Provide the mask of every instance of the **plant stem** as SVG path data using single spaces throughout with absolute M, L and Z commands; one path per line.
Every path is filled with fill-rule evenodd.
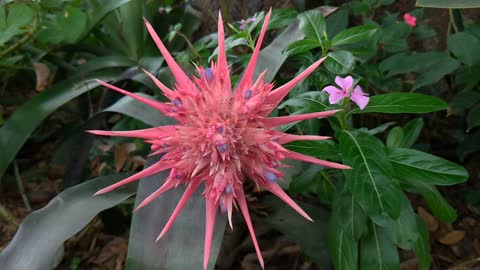
M 26 195 L 24 187 L 23 182 L 20 175 L 17 163 L 15 160 L 13 163 L 14 168 L 14 172 L 16 180 L 18 187 L 20 193 L 26 208 L 28 212 L 32 212 L 30 211 L 32 210 L 28 199 Z

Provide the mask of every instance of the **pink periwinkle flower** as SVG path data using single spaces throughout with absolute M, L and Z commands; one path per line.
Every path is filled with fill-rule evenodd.
M 339 103 L 342 99 L 347 97 L 357 104 L 362 111 L 365 108 L 369 102 L 368 94 L 364 93 L 359 85 L 354 87 L 353 79 L 350 75 L 344 78 L 337 76 L 336 75 L 335 82 L 340 88 L 340 89 L 334 86 L 327 86 L 321 91 L 329 93 L 329 100 L 330 104 L 335 104 Z
M 254 17 L 250 17 L 252 18 L 243 19 L 240 21 L 240 25 L 239 29 L 242 30 L 243 30 L 251 23 L 255 22 L 258 19 Z
M 410 13 L 405 13 L 403 16 L 404 22 L 412 27 L 415 27 L 416 26 L 416 22 L 417 18 L 416 17 L 409 14 Z
M 286 149 L 282 145 L 289 142 L 301 140 L 323 140 L 329 137 L 309 135 L 294 135 L 281 132 L 276 127 L 289 123 L 307 119 L 328 117 L 335 114 L 337 110 L 319 112 L 297 115 L 274 117 L 266 117 L 296 85 L 310 74 L 323 62 L 324 58 L 318 60 L 296 77 L 282 86 L 273 90 L 273 84 L 264 81 L 266 70 L 253 82 L 254 71 L 271 14 L 271 9 L 265 19 L 255 49 L 240 81 L 233 92 L 226 55 L 223 23 L 220 13 L 218 21 L 218 60 L 208 68 L 197 67 L 198 77 L 189 78 L 167 50 L 149 22 L 145 21 L 148 31 L 155 42 L 169 67 L 176 81 L 175 87 L 171 90 L 149 72 L 145 72 L 161 90 L 170 101 L 164 103 L 136 95 L 105 82 L 97 81 L 102 85 L 131 97 L 156 109 L 166 115 L 175 119 L 178 124 L 131 131 L 109 131 L 91 130 L 90 133 L 99 135 L 141 138 L 151 145 L 152 155 L 163 155 L 159 161 L 142 171 L 97 192 L 96 194 L 103 194 L 142 178 L 166 170 L 171 170 L 163 185 L 137 206 L 136 211 L 148 204 L 161 194 L 180 185 L 185 185 L 185 191 L 167 223 L 156 240 L 163 237 L 170 228 L 191 195 L 203 184 L 206 203 L 206 227 L 204 249 L 204 268 L 206 270 L 210 254 L 216 214 L 218 208 L 227 213 L 229 223 L 232 228 L 232 212 L 235 207 L 242 213 L 251 236 L 260 263 L 263 268 L 264 263 L 254 231 L 243 186 L 247 178 L 255 183 L 258 188 L 267 190 L 277 196 L 308 220 L 313 221 L 282 189 L 277 182 L 284 176 L 280 169 L 284 159 L 299 160 L 337 169 L 349 169 L 350 167 L 340 164 L 315 158 Z

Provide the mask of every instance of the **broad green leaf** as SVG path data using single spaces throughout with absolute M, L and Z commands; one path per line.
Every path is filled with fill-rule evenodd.
M 309 91 L 298 96 L 287 100 L 279 105 L 277 108 L 282 109 L 286 106 L 293 107 L 297 107 L 300 109 L 296 112 L 306 113 L 313 112 L 322 111 L 326 110 L 328 106 L 327 95 L 319 91 Z
M 390 127 L 396 124 L 394 123 L 396 122 L 387 122 L 372 129 L 362 128 L 358 130 L 364 131 L 371 135 L 374 135 L 382 133 Z
M 81 79 L 75 78 L 61 82 L 30 99 L 15 111 L 0 129 L 0 149 L 2 149 L 2 155 L 0 155 L 0 177 L 3 175 L 9 164 L 15 157 L 17 153 L 35 129 L 46 117 L 65 103 L 86 92 L 99 86 L 99 84 L 92 79 L 99 79 L 107 81 L 114 79 L 121 73 L 117 71 L 110 71 L 86 75 Z
M 460 9 L 465 8 L 476 8 L 480 7 L 480 2 L 477 0 L 417 0 L 416 5 L 416 6 L 423 7 L 444 8 L 456 8 Z
M 338 149 L 338 145 L 334 141 L 330 140 L 325 140 L 321 141 L 299 141 L 291 142 L 285 145 L 287 149 L 307 155 L 324 159 L 332 160 L 336 161 L 341 159 Z
M 461 183 L 467 180 L 469 176 L 467 171 L 462 166 L 436 156 L 428 154 L 418 150 L 403 148 L 395 148 L 393 149 L 389 149 L 388 156 L 392 164 L 395 171 L 395 177 L 402 180 L 411 180 L 436 185 L 451 185 Z
M 421 73 L 430 71 L 433 67 L 437 68 L 443 65 L 450 63 L 449 59 L 450 60 L 455 60 L 447 54 L 442 52 L 432 51 L 430 52 L 413 54 L 411 55 L 407 55 L 403 54 L 403 57 L 391 56 L 396 58 L 390 58 L 385 60 L 391 62 L 388 68 L 383 68 L 384 71 L 388 71 L 387 77 L 410 72 L 416 72 Z
M 417 118 L 410 121 L 406 124 L 405 124 L 403 128 L 404 134 L 404 138 L 402 142 L 402 146 L 400 147 L 409 148 L 414 145 L 414 144 L 417 140 L 423 128 L 424 124 L 423 118 Z
M 432 185 L 423 182 L 412 180 L 404 181 L 410 185 L 409 191 L 416 193 L 421 194 L 434 216 L 443 222 L 447 223 L 451 223 L 456 220 L 457 215 L 455 209 L 451 206 L 449 204 L 437 189 Z
M 315 222 L 313 223 L 307 220 L 301 216 L 282 201 L 272 195 L 264 199 L 266 205 L 271 206 L 271 211 L 268 216 L 262 220 L 284 234 L 289 239 L 296 242 L 302 249 L 303 252 L 322 269 L 326 269 L 331 268 L 331 263 L 329 254 L 326 249 L 328 212 L 323 208 L 305 203 L 297 202 L 301 208 L 307 212 Z
M 418 237 L 415 244 L 413 249 L 418 261 L 418 270 L 426 270 L 430 269 L 431 261 L 432 261 L 430 249 L 429 232 L 427 227 L 421 218 L 417 217 L 416 219 L 418 231 Z
M 1 16 L 3 17 L 3 21 L 0 25 L 0 45 L 2 45 L 8 41 L 13 37 L 26 31 L 24 28 L 27 25 L 33 20 L 33 12 L 31 8 L 27 5 L 22 3 L 14 3 L 8 6 L 7 5 L 8 14 L 5 19 L 5 10 L 2 6 Z
M 399 127 L 394 127 L 388 134 L 387 136 L 386 145 L 389 148 L 395 148 L 402 147 L 404 138 L 405 137 L 403 128 Z
M 328 231 L 328 247 L 336 270 L 346 270 L 357 269 L 358 253 L 358 242 L 351 237 L 342 227 L 342 220 L 332 218 L 329 222 Z
M 65 11 L 63 15 L 62 27 L 63 31 L 64 42 L 69 43 L 75 43 L 86 29 L 87 25 L 87 15 L 80 9 L 76 7 L 71 6 L 67 6 Z
M 471 108 L 473 105 L 480 101 L 480 93 L 470 90 L 465 90 L 455 94 L 453 98 L 451 100 L 449 104 L 449 112 L 452 114 L 462 114 L 462 112 L 466 110 Z
M 325 60 L 324 65 L 331 73 L 341 75 L 349 73 L 354 67 L 355 61 L 355 60 L 351 52 L 349 51 L 339 50 L 341 51 L 334 51 L 327 54 L 328 58 Z
M 457 59 L 466 64 L 470 66 L 480 62 L 480 55 L 476 52 L 480 51 L 480 40 L 476 37 L 468 33 L 462 32 L 458 32 L 448 37 L 448 47 L 450 51 L 454 54 Z
M 360 260 L 360 270 L 400 270 L 400 265 L 398 252 L 394 243 L 390 240 L 385 232 L 375 225 L 373 225 L 369 234 L 361 241 Z
M 292 43 L 287 47 L 286 52 L 289 55 L 293 55 L 303 53 L 319 47 L 322 45 L 316 40 L 310 39 L 302 39 L 304 40 L 299 40 Z
M 7 17 L 5 7 L 4 5 L 0 5 L 0 31 L 4 31 L 7 26 L 6 23 L 6 19 Z
M 143 8 L 145 4 L 141 1 L 131 1 L 119 7 L 118 12 L 119 19 L 121 23 L 121 27 L 122 37 L 127 46 L 128 50 L 128 56 L 133 59 L 139 59 L 142 55 L 142 50 L 144 42 L 144 32 L 145 26 L 142 18 L 143 16 Z
M 65 241 L 74 235 L 86 226 L 99 212 L 112 207 L 120 203 L 134 194 L 136 189 L 136 185 L 130 185 L 99 196 L 92 196 L 95 192 L 120 180 L 129 175 L 115 175 L 96 178 L 66 190 L 55 197 L 47 206 L 32 213 L 23 221 L 15 236 L 9 244 L 0 254 L 0 264 L 3 270 L 14 270 L 21 269 L 38 270 L 51 269 L 52 264 L 57 251 Z
M 368 105 L 365 109 L 361 110 L 358 108 L 353 109 L 350 113 L 366 113 L 370 112 L 389 113 L 427 113 L 448 109 L 447 103 L 438 98 L 432 96 L 416 93 L 389 93 L 387 94 L 383 94 L 372 96 Z
M 182 185 L 177 188 L 168 191 L 158 197 L 148 205 L 133 214 L 126 265 L 126 270 L 146 269 L 153 270 L 186 269 L 199 269 L 203 264 L 203 259 L 205 232 L 205 199 L 202 194 L 203 188 L 199 188 L 189 200 L 171 228 L 165 236 L 157 242 L 155 241 L 168 220 L 186 188 Z M 136 201 L 136 206 L 161 186 L 168 175 L 168 172 L 161 172 L 142 179 L 139 184 Z M 213 269 L 222 241 L 226 223 L 226 216 L 218 213 L 215 225 L 214 238 L 212 242 L 212 250 L 208 269 Z M 147 165 L 157 162 L 158 158 L 151 158 L 147 161 Z
M 412 250 L 414 247 L 418 239 L 418 232 L 415 212 L 414 211 L 407 197 L 402 195 L 402 202 L 400 216 L 396 219 L 391 219 L 381 228 L 396 245 L 403 249 L 408 250 Z
M 327 32 L 327 36 L 330 38 L 336 35 L 340 32 L 346 29 L 348 25 L 348 14 L 349 16 L 348 8 L 345 7 L 341 7 L 334 13 L 326 18 Z
M 332 46 L 337 46 L 355 43 L 359 42 L 364 41 L 372 37 L 372 35 L 376 32 L 377 28 L 376 26 L 372 25 L 360 25 L 362 26 L 358 26 L 347 29 L 337 34 L 332 40 Z
M 344 189 L 336 193 L 332 208 L 331 222 L 336 224 L 348 237 L 357 241 L 367 232 L 367 216 L 362 209 L 355 200 L 355 199 L 347 188 Z
M 445 76 L 454 72 L 460 65 L 458 61 L 452 58 L 443 59 L 433 67 L 429 70 L 419 74 L 416 79 L 416 81 L 412 88 L 412 91 L 426 85 L 430 85 L 436 83 Z
M 343 163 L 353 168 L 344 171 L 348 186 L 353 196 L 358 203 L 370 217 L 381 223 L 382 218 L 390 217 L 396 219 L 400 214 L 400 209 L 402 197 L 402 191 L 398 188 L 398 184 L 392 177 L 393 172 L 392 167 L 388 160 L 385 147 L 380 140 L 373 136 L 363 133 L 353 133 L 349 131 L 344 131 L 340 136 L 340 148 L 342 155 Z
M 300 22 L 299 26 L 304 35 L 309 39 L 317 40 L 322 45 L 324 35 L 326 30 L 326 27 L 324 15 L 318 10 L 310 10 L 303 13 L 298 16 Z
M 272 13 L 272 16 L 269 22 L 267 30 L 268 29 L 276 29 L 288 26 L 291 22 L 295 20 L 298 14 L 296 10 L 288 8 L 282 8 L 278 9 L 274 9 Z
M 480 104 L 478 104 L 474 106 L 468 111 L 467 117 L 467 121 L 468 131 L 479 126 L 480 126 Z

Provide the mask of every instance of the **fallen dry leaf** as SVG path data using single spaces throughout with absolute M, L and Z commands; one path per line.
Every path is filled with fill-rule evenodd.
M 453 245 L 457 243 L 463 239 L 465 235 L 465 231 L 455 230 L 450 232 L 449 232 L 438 238 L 437 237 L 437 241 L 443 244 L 448 245 Z
M 439 227 L 439 223 L 435 217 L 433 216 L 426 210 L 423 207 L 419 206 L 417 212 L 418 210 L 418 214 L 423 221 L 424 221 L 427 226 L 429 231 L 432 232 L 436 232 Z
M 50 71 L 49 67 L 45 64 L 43 63 L 37 62 L 32 64 L 36 75 L 36 88 L 35 90 L 39 92 L 43 91 L 44 89 L 48 87 L 50 80 Z

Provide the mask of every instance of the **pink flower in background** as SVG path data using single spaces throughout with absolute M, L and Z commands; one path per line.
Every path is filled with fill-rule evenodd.
M 330 104 L 336 104 L 340 102 L 343 98 L 348 97 L 359 106 L 362 111 L 367 105 L 369 101 L 368 94 L 364 93 L 359 85 L 354 87 L 353 83 L 353 79 L 350 75 L 345 78 L 342 78 L 338 76 L 335 78 L 335 82 L 340 88 L 340 89 L 334 86 L 327 86 L 321 91 L 329 93 L 329 100 Z
M 413 16 L 408 13 L 405 13 L 403 17 L 405 23 L 413 27 L 415 27 L 416 26 L 416 22 L 417 18 Z
M 161 90 L 170 101 L 163 103 L 136 95 L 105 82 L 99 81 L 101 85 L 136 99 L 177 120 L 178 124 L 131 131 L 106 131 L 92 130 L 88 132 L 99 135 L 141 138 L 151 145 L 152 155 L 162 155 L 161 160 L 138 173 L 101 190 L 95 194 L 103 194 L 144 177 L 166 170 L 171 170 L 163 185 L 138 205 L 137 210 L 145 206 L 161 194 L 180 185 L 186 187 L 183 195 L 157 240 L 163 237 L 170 228 L 191 195 L 203 184 L 203 195 L 206 201 L 206 225 L 204 255 L 204 268 L 206 270 L 210 254 L 216 214 L 219 207 L 227 216 L 231 227 L 232 212 L 234 208 L 242 213 L 253 241 L 260 264 L 264 266 L 263 260 L 252 224 L 243 187 L 246 178 L 254 182 L 257 189 L 266 189 L 277 196 L 308 220 L 313 221 L 282 189 L 277 182 L 284 176 L 280 169 L 284 159 L 299 160 L 337 169 L 349 169 L 350 167 L 340 164 L 311 157 L 286 149 L 282 145 L 292 141 L 305 140 L 323 140 L 329 137 L 310 135 L 295 135 L 279 132 L 278 127 L 292 122 L 315 118 L 323 118 L 335 114 L 337 110 L 319 112 L 297 115 L 274 117 L 267 117 L 290 91 L 301 81 L 314 71 L 325 59 L 321 58 L 296 77 L 282 86 L 273 90 L 273 84 L 264 81 L 266 70 L 254 82 L 253 74 L 271 14 L 271 10 L 266 16 L 255 49 L 240 81 L 233 92 L 225 50 L 225 37 L 222 19 L 220 13 L 218 23 L 218 60 L 208 68 L 197 67 L 198 77 L 189 78 L 169 53 L 149 22 L 145 22 L 147 28 L 169 67 L 176 81 L 175 87 L 171 90 L 149 72 L 145 72 Z
M 248 25 L 249 24 L 256 21 L 258 19 L 254 17 L 251 18 L 243 19 L 240 21 L 240 25 L 239 29 L 242 30 L 244 30 Z

